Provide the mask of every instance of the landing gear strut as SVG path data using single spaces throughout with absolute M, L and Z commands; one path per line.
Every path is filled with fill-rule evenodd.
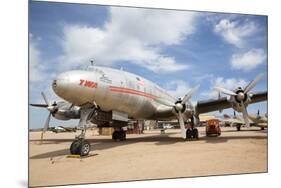
M 118 140 L 122 141 L 126 140 L 126 133 L 122 128 L 119 130 L 115 130 L 112 135 L 112 139 L 115 141 Z

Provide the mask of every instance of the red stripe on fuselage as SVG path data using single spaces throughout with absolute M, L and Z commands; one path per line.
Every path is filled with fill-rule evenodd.
M 147 97 L 153 99 L 159 98 L 157 96 L 151 95 L 151 94 L 136 90 L 128 88 L 117 87 L 115 86 L 110 86 L 109 89 L 110 87 L 110 91 L 114 92 L 123 93 L 131 94 Z

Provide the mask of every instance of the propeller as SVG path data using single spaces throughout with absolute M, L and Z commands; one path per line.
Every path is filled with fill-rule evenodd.
M 184 96 L 182 100 L 179 100 L 175 102 L 175 103 L 168 100 L 163 99 L 159 98 L 155 99 L 155 101 L 161 104 L 165 105 L 169 107 L 173 107 L 177 113 L 177 117 L 180 125 L 182 138 L 186 139 L 185 128 L 184 123 L 183 114 L 186 108 L 186 103 L 189 102 L 190 99 L 193 95 L 198 89 L 201 86 L 199 85 L 198 85 L 193 88 Z
M 249 122 L 247 109 L 245 104 L 245 100 L 246 102 L 248 96 L 250 97 L 248 94 L 256 85 L 258 82 L 259 81 L 260 81 L 264 74 L 262 73 L 258 75 L 257 75 L 255 79 L 250 82 L 244 89 L 243 91 L 243 89 L 239 87 L 236 92 L 220 87 L 214 87 L 215 91 L 216 89 L 217 91 L 233 97 L 235 97 L 236 101 L 240 104 L 242 108 L 242 112 L 246 127 L 250 127 L 250 123 Z
M 40 107 L 46 108 L 49 112 L 49 113 L 45 122 L 44 126 L 42 130 L 41 137 L 41 141 L 42 143 L 44 133 L 48 130 L 51 117 L 51 115 L 53 115 L 58 111 L 58 107 L 56 101 L 53 102 L 53 104 L 49 103 L 49 102 L 45 94 L 43 93 L 45 92 L 41 92 L 41 94 L 45 102 L 45 104 L 30 104 L 31 106 Z

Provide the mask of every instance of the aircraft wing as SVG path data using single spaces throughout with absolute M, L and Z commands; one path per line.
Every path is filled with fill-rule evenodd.
M 222 121 L 226 123 L 233 124 L 245 124 L 244 120 L 232 118 L 228 119 L 225 120 L 224 118 Z
M 203 101 L 198 101 L 196 108 L 196 112 L 199 114 L 204 113 L 230 108 L 232 107 L 231 101 L 226 97 L 223 97 L 218 99 L 214 99 Z M 250 104 L 253 103 L 255 103 L 267 100 L 267 91 L 263 91 L 265 92 L 261 92 L 253 93 L 251 97 L 251 101 Z

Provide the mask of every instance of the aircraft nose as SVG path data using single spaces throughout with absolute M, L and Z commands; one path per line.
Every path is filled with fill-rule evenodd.
M 63 94 L 68 91 L 67 90 L 69 87 L 70 82 L 69 78 L 69 74 L 67 73 L 63 73 L 59 75 L 53 80 L 52 84 L 52 88 L 55 93 L 59 96 L 63 95 Z
M 90 87 L 88 86 L 93 86 L 96 81 L 95 76 L 92 72 L 80 70 L 73 70 L 71 71 L 65 72 L 60 74 L 53 80 L 52 84 L 52 88 L 56 95 L 65 100 L 72 103 L 73 104 L 82 104 L 88 102 L 86 101 L 91 101 L 94 96 L 95 88 Z M 85 82 L 88 85 L 82 85 L 80 84 Z M 91 85 L 88 83 L 92 83 Z

